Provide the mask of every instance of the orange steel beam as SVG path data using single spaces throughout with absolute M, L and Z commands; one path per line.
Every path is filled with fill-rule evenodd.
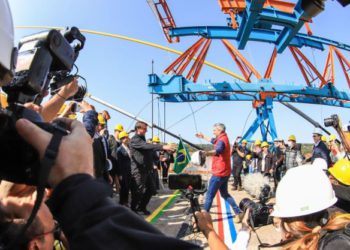
M 175 67 L 181 65 L 184 60 L 189 56 L 190 56 L 193 51 L 198 51 L 198 48 L 202 45 L 205 40 L 205 38 L 200 38 L 199 40 L 183 53 L 169 66 L 164 70 L 164 73 L 168 74 L 169 73 L 172 71 L 175 71 L 176 73 L 176 70 L 174 70 Z M 188 63 L 187 64 L 188 66 Z
M 197 80 L 203 65 L 205 59 L 209 48 L 212 40 L 210 39 L 208 39 L 204 45 L 204 46 L 195 62 L 187 75 L 187 79 L 189 79 L 192 77 L 193 77 L 193 81 L 194 83 L 198 81 Z
M 194 46 L 192 51 L 191 51 L 190 55 L 186 57 L 186 59 L 179 68 L 177 72 L 180 75 L 182 75 L 186 68 L 193 59 L 196 54 L 202 45 L 204 43 L 205 39 L 201 40 L 200 41 L 200 42 Z
M 253 73 L 258 80 L 259 80 L 262 78 L 258 71 L 254 68 L 246 58 L 226 39 L 222 39 L 222 41 L 225 46 L 236 63 L 240 70 L 244 76 L 247 82 L 251 82 L 250 78 Z
M 158 0 L 158 2 L 155 2 L 154 5 L 160 22 L 165 36 L 169 43 L 178 42 L 179 42 L 179 37 L 170 37 L 169 32 L 168 34 L 169 28 L 175 28 L 176 26 L 175 22 L 167 3 L 166 0 Z
M 319 72 L 316 68 L 308 59 L 299 49 L 295 47 L 289 46 L 289 48 L 301 71 L 306 82 L 308 86 L 311 86 L 311 83 L 315 81 L 317 78 L 321 80 L 321 85 L 327 84 L 324 78 Z
M 272 54 L 267 68 L 265 73 L 264 78 L 268 79 L 269 77 L 269 80 L 272 76 L 272 75 L 276 61 L 277 57 L 277 51 L 276 47 L 275 47 Z
M 330 82 L 334 84 L 335 78 L 334 63 L 334 59 L 333 54 L 334 48 L 333 46 L 329 46 L 329 49 L 326 61 L 325 67 L 323 72 L 323 76 L 326 81 L 326 82 Z M 320 84 L 320 88 L 322 88 L 324 85 L 325 84 Z
M 238 11 L 239 12 L 244 11 L 246 7 L 246 3 L 245 0 L 218 0 L 219 5 L 222 11 L 227 14 L 230 10 L 234 9 Z M 266 0 L 263 7 L 265 8 L 268 7 L 272 7 L 284 12 L 293 13 L 294 11 L 295 4 L 290 2 L 277 0 Z
M 335 47 L 333 48 L 336 54 L 341 65 L 345 76 L 349 87 L 350 87 L 350 75 L 349 77 L 350 71 L 350 63 L 339 50 Z M 347 69 L 346 67 L 347 65 Z

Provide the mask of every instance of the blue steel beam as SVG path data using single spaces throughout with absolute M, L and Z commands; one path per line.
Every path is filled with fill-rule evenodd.
M 193 27 L 188 27 L 174 28 L 169 30 L 170 36 L 200 36 L 211 39 L 222 39 L 239 40 L 239 36 L 238 31 L 226 26 L 197 26 Z M 342 43 L 329 39 L 316 36 L 310 36 L 306 34 L 301 33 L 297 33 L 290 41 L 289 45 L 297 47 L 301 47 L 306 46 L 321 50 L 325 50 L 323 45 L 331 45 L 338 48 L 343 50 L 350 51 L 350 45 Z M 270 43 L 277 44 L 281 31 L 279 30 L 253 29 L 249 35 L 249 40 L 254 41 Z
M 246 1 L 246 9 L 245 13 L 247 17 L 244 21 L 245 22 L 240 23 L 239 34 L 239 38 L 238 49 L 244 49 L 246 44 L 249 39 L 250 34 L 263 7 L 265 0 L 253 0 L 251 1 Z
M 260 92 L 276 93 L 277 95 L 273 97 L 273 101 L 282 102 L 304 103 L 311 104 L 318 104 L 341 107 L 350 108 L 350 95 L 348 92 L 340 91 L 334 87 L 334 85 L 330 83 L 320 89 L 315 87 L 301 86 L 295 86 L 276 84 L 269 80 L 264 79 L 256 83 L 247 83 L 236 81 L 232 83 L 225 82 L 219 83 L 206 83 L 204 84 L 194 83 L 181 76 L 172 75 L 174 76 L 165 75 L 161 78 L 152 73 L 149 77 L 149 92 L 159 95 L 162 101 L 169 102 L 184 102 L 207 101 L 247 101 L 262 100 Z

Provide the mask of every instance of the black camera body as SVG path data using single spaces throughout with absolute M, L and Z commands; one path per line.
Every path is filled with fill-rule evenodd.
M 327 127 L 332 127 L 337 128 L 339 125 L 339 119 L 338 115 L 334 114 L 335 115 L 331 115 L 331 117 L 327 118 L 324 119 L 324 125 Z
M 250 214 L 249 221 L 250 226 L 255 227 L 264 226 L 270 224 L 273 222 L 271 217 L 270 216 L 270 212 L 274 205 L 270 204 L 266 204 L 259 202 L 255 202 L 248 198 L 243 198 L 239 205 L 239 206 L 242 211 L 244 211 L 249 208 L 251 210 Z
M 239 205 L 240 209 L 245 212 L 248 209 L 250 209 L 250 214 L 248 223 L 253 227 L 257 227 L 264 226 L 270 224 L 274 223 L 273 222 L 272 218 L 270 216 L 270 212 L 273 208 L 273 204 L 266 204 L 270 197 L 271 188 L 269 185 L 265 185 L 261 188 L 261 192 L 259 197 L 259 202 L 255 202 L 248 198 L 246 198 L 242 199 Z
M 20 137 L 17 132 L 15 126 L 16 121 L 21 118 L 25 118 L 33 122 L 43 129 L 51 133 L 58 131 L 65 135 L 67 133 L 61 124 L 52 124 L 44 123 L 40 115 L 37 113 L 24 107 L 23 104 L 30 102 L 40 105 L 43 98 L 48 92 L 49 84 L 51 80 L 56 74 L 64 72 L 69 74 L 85 42 L 85 38 L 80 32 L 78 28 L 74 27 L 61 33 L 56 30 L 52 30 L 28 36 L 20 40 L 19 45 L 19 52 L 15 76 L 12 82 L 2 89 L 7 93 L 8 108 L 0 110 L 0 149 L 1 155 L 0 178 L 18 183 L 24 183 L 32 185 L 36 185 L 41 168 L 40 160 L 37 151 Z M 77 41 L 78 43 L 72 44 Z

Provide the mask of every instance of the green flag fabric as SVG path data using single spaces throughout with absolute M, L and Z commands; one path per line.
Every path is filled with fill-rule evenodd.
M 187 165 L 190 162 L 191 158 L 186 147 L 183 143 L 181 139 L 180 139 L 176 153 L 176 155 L 174 163 L 174 172 L 178 174 L 182 172 L 183 170 Z

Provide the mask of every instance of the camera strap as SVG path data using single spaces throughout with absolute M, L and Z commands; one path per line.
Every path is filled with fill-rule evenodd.
M 31 214 L 28 219 L 26 224 L 23 227 L 18 235 L 15 239 L 6 249 L 11 249 L 20 241 L 25 238 L 24 235 L 26 231 L 33 222 L 40 207 L 44 198 L 46 188 L 48 179 L 51 169 L 55 163 L 59 150 L 59 148 L 62 138 L 65 135 L 59 129 L 55 128 L 53 132 L 53 135 L 45 151 L 44 157 L 41 161 L 41 166 L 38 177 L 37 190 L 37 195 Z

